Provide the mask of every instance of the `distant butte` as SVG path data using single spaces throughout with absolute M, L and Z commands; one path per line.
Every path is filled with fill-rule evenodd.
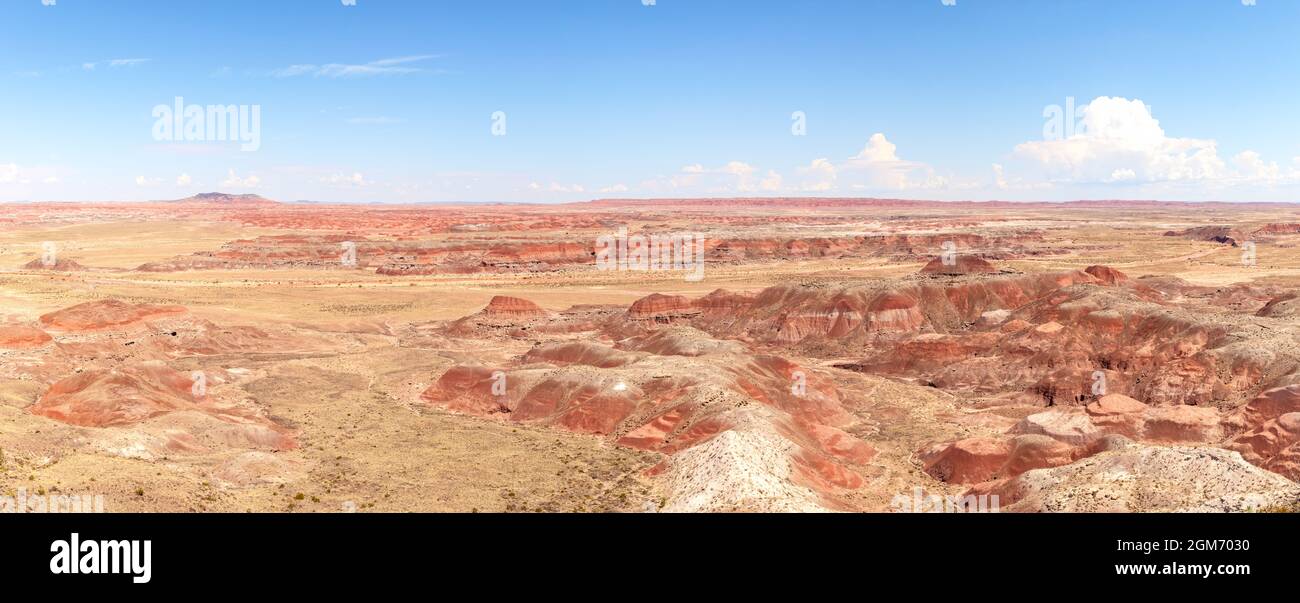
M 200 193 L 193 196 L 172 201 L 174 203 L 195 203 L 248 206 L 265 205 L 279 205 L 280 203 L 255 194 L 232 194 L 216 192 Z

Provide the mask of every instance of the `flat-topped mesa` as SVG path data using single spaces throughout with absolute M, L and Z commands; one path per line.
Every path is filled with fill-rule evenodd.
M 679 295 L 667 295 L 656 293 L 637 300 L 629 307 L 628 316 L 635 320 L 651 320 L 657 322 L 670 322 L 674 319 L 694 316 L 702 313 L 694 301 L 687 297 Z
M 993 264 L 977 256 L 961 255 L 947 261 L 942 257 L 933 259 L 920 270 L 921 274 L 959 275 L 978 274 L 987 274 L 1000 272 Z
M 492 319 L 525 319 L 544 318 L 550 316 L 550 313 L 530 300 L 514 297 L 498 295 L 493 297 L 485 308 L 477 314 L 481 317 Z
M 254 194 L 233 194 L 217 192 L 200 193 L 187 198 L 175 200 L 174 203 L 197 203 L 231 205 L 252 206 L 271 206 L 280 205 L 276 201 Z
M 40 316 L 41 323 L 48 327 L 68 331 L 94 330 L 131 324 L 155 316 L 184 313 L 186 309 L 180 306 L 169 306 L 145 304 L 131 304 L 115 299 L 107 299 L 80 304 Z

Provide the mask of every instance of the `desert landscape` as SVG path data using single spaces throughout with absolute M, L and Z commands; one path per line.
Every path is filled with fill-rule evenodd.
M 1075 202 L 944 202 L 835 198 L 637 199 L 555 204 L 396 205 L 283 203 L 253 195 L 207 193 L 179 200 L 141 203 L 15 203 L 0 207 L 0 491 L 10 496 L 102 494 L 106 510 L 130 512 L 899 512 L 946 504 L 952 510 L 1047 512 L 1288 511 L 1300 502 L 1300 208 L 1281 203 Z M 668 239 L 652 264 L 600 262 L 611 236 L 619 242 Z

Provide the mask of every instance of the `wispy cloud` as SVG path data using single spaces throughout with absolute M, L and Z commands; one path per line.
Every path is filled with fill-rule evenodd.
M 429 71 L 414 64 L 438 58 L 443 55 L 415 55 L 400 57 L 388 58 L 361 64 L 330 63 L 321 65 L 313 64 L 297 64 L 271 71 L 273 77 L 285 78 L 305 76 L 339 78 L 350 77 L 361 77 L 383 75 L 400 75 Z
M 404 123 L 406 120 L 384 116 L 376 116 L 374 117 L 355 117 L 347 119 L 347 123 L 358 125 L 388 125 Z
M 99 65 L 104 65 L 111 68 L 134 67 L 151 61 L 153 59 L 143 58 L 126 58 L 124 59 L 112 59 L 104 61 L 94 62 L 86 62 L 82 64 L 82 70 L 95 70 Z

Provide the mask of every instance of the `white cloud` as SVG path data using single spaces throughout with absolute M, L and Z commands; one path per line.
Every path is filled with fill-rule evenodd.
M 95 62 L 86 62 L 82 63 L 82 69 L 87 71 L 94 70 L 100 65 L 106 65 L 111 68 L 134 67 L 151 61 L 151 59 L 145 58 L 128 58 L 124 59 L 113 59 L 105 61 Z
M 699 163 L 683 166 L 680 172 L 667 180 L 667 186 L 676 190 L 701 188 L 701 192 L 717 194 L 733 192 L 752 192 L 760 189 L 764 183 L 780 182 L 780 176 L 771 171 L 760 181 L 756 182 L 755 175 L 758 170 L 750 164 L 740 161 L 731 161 L 717 168 L 708 168 Z
M 259 177 L 251 175 L 246 178 L 240 178 L 234 169 L 229 169 L 227 179 L 221 182 L 221 187 L 232 188 L 257 188 L 261 181 Z
M 1125 168 L 1121 168 L 1112 172 L 1110 179 L 1111 181 L 1120 182 L 1136 180 L 1137 174 L 1131 169 Z
M 581 193 L 585 192 L 584 186 L 575 184 L 567 186 L 562 185 L 558 183 L 552 182 L 548 190 L 551 192 L 566 193 Z
M 1279 165 L 1275 162 L 1265 162 L 1259 153 L 1247 150 L 1238 154 L 1233 158 L 1233 163 L 1236 167 L 1240 178 L 1253 181 L 1258 180 L 1269 182 L 1275 182 L 1286 176 Z
M 359 117 L 349 118 L 346 123 L 357 125 L 388 125 L 404 123 L 405 120 L 384 116 L 378 116 L 376 117 Z
M 802 191 L 817 192 L 829 191 L 835 188 L 835 184 L 837 177 L 837 169 L 833 162 L 826 158 L 819 158 L 813 160 L 808 166 L 800 167 L 795 171 L 802 177 L 800 187 Z
M 949 188 L 949 179 L 936 174 L 933 168 L 924 163 L 906 160 L 899 157 L 896 145 L 882 133 L 874 133 L 868 140 L 864 147 L 854 156 L 838 161 L 827 158 L 819 158 L 796 170 L 800 177 L 799 189 L 806 192 L 826 192 L 845 189 L 858 191 L 871 190 L 896 190 Z
M 1132 179 L 1148 181 L 1203 180 L 1223 177 L 1226 173 L 1224 162 L 1218 157 L 1216 141 L 1205 139 L 1168 137 L 1143 101 L 1114 97 L 1099 97 L 1077 110 L 1082 115 L 1080 132 L 1061 139 L 1024 142 L 1015 148 L 1015 155 L 1027 159 L 1045 169 L 1047 177 L 1077 182 L 1103 182 L 1116 180 L 1115 175 L 1133 173 Z
M 621 193 L 626 192 L 630 189 L 626 185 L 621 183 L 601 188 L 598 192 L 603 193 Z
M 179 175 L 176 180 L 176 185 L 182 187 L 189 187 L 192 183 L 192 179 L 187 173 Z
M 1145 102 L 1117 97 L 1098 97 L 1077 110 L 1080 116 L 1078 132 L 1061 138 L 1025 142 L 1016 146 L 1014 154 L 1042 172 L 1038 175 L 1044 180 L 1070 184 L 1111 183 L 1165 184 L 1192 183 L 1202 186 L 1273 184 L 1300 180 L 1300 170 L 1285 170 L 1275 162 L 1266 162 L 1257 152 L 1246 150 L 1234 156 L 1230 165 L 1219 156 L 1217 141 L 1210 139 L 1168 136 Z
M 397 75 L 421 72 L 426 70 L 410 65 L 437 58 L 441 55 L 416 55 L 383 59 L 363 64 L 349 64 L 333 63 L 320 65 L 312 64 L 298 64 L 274 70 L 270 74 L 275 77 L 285 78 L 309 75 L 315 77 L 329 77 L 333 78 L 384 75 Z
M 143 176 L 136 176 L 135 181 L 136 185 L 142 187 L 151 187 L 156 186 L 161 183 L 161 179 L 157 178 L 150 178 Z
M 345 173 L 336 173 L 322 180 L 325 183 L 335 186 L 360 187 L 370 184 L 360 172 L 355 172 L 349 175 Z
M 0 164 L 0 184 L 8 184 L 27 185 L 35 183 L 48 184 L 57 184 L 61 182 L 55 168 L 46 166 L 24 167 L 12 162 L 7 164 Z

